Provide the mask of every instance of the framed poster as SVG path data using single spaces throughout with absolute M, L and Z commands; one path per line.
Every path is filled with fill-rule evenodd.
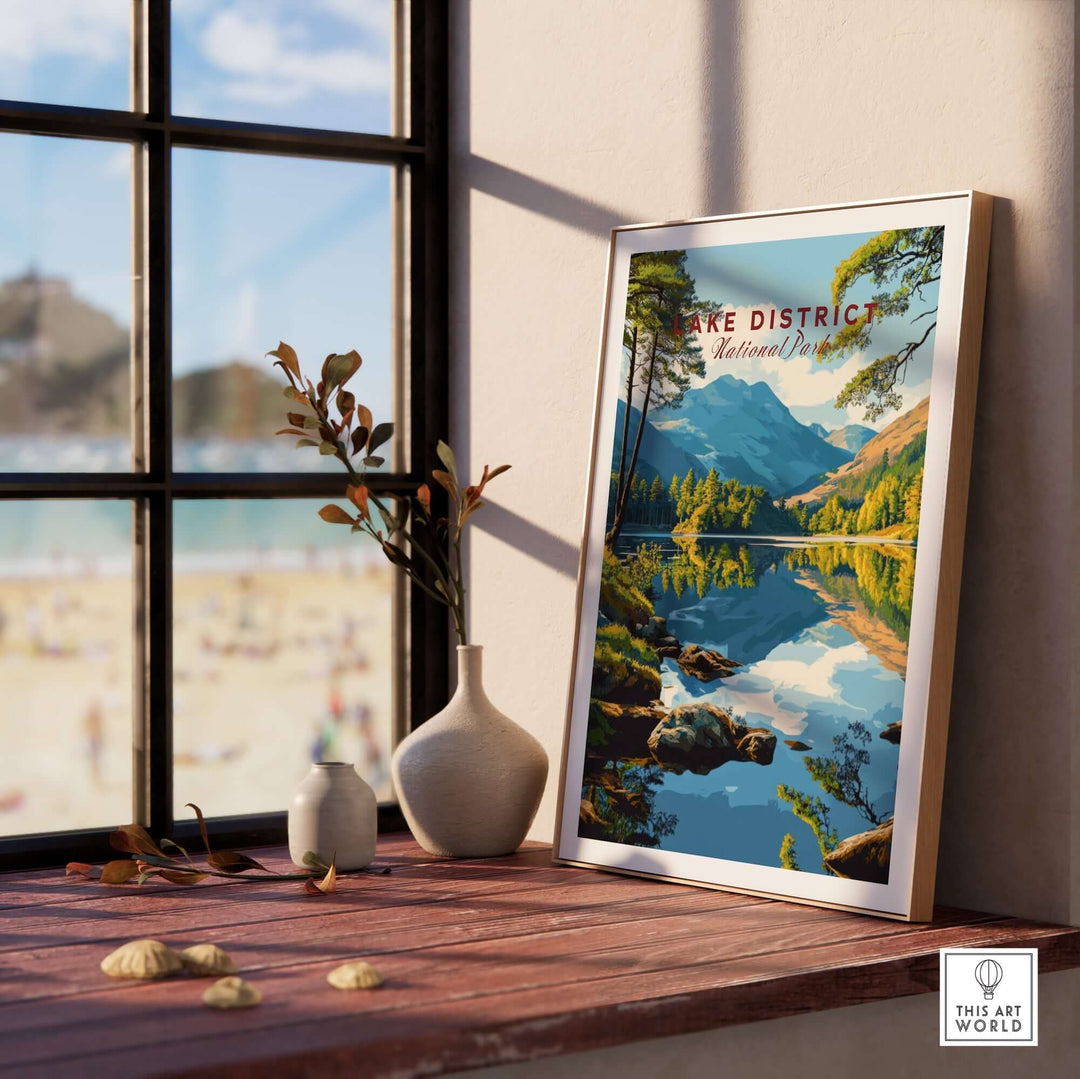
M 578 585 L 577 623 L 555 846 L 559 861 L 921 921 L 931 915 L 992 198 L 964 193 L 617 228 L 612 232 L 587 511 Z

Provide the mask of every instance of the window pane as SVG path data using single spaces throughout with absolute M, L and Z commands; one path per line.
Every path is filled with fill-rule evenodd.
M 214 4 L 174 0 L 172 7 L 173 110 L 176 115 L 387 134 L 390 123 L 390 55 L 393 0 L 237 0 Z
M 131 0 L 3 0 L 0 13 L 0 98 L 56 104 L 128 110 L 130 105 L 131 46 L 130 42 Z
M 182 820 L 191 814 L 183 805 L 191 801 L 213 816 L 284 810 L 313 760 L 351 761 L 383 800 L 390 798 L 389 757 L 392 746 L 392 570 L 376 545 L 345 527 L 326 524 L 316 514 L 326 500 L 180 500 L 174 507 L 174 707 L 175 813 Z
M 131 147 L 127 144 L 0 134 L 0 356 L 0 471 L 130 471 L 131 465 L 130 319 L 132 302 L 130 200 Z
M 285 425 L 284 376 L 264 354 L 283 339 L 298 351 L 304 371 L 316 379 L 325 355 L 357 349 L 365 363 L 349 387 L 379 421 L 392 419 L 390 345 L 390 169 L 382 166 L 183 149 L 173 154 L 173 289 L 174 467 L 180 471 L 341 471 L 342 464 L 311 449 L 294 449 L 295 439 L 272 434 Z
M 128 501 L 0 501 L 0 725 L 0 835 L 118 825 L 132 818 L 132 642 L 133 638 L 132 507 Z

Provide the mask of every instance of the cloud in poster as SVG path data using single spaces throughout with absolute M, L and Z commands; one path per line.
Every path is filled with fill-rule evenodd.
M 705 364 L 705 375 L 692 381 L 696 385 L 705 385 L 724 373 L 752 384 L 764 381 L 802 423 L 819 422 L 831 428 L 849 423 L 865 423 L 863 405 L 849 406 L 840 410 L 835 409 L 836 396 L 869 360 L 865 352 L 858 352 L 845 359 L 820 362 L 813 356 L 769 357 L 721 357 L 714 354 L 714 347 L 726 337 L 736 344 L 745 339 L 755 346 L 781 344 L 799 331 L 797 327 L 781 331 L 760 331 L 729 334 L 702 332 L 697 338 Z M 901 412 L 908 410 L 929 394 L 930 380 L 926 376 L 909 385 L 898 385 L 897 390 L 904 402 Z M 765 312 L 767 326 L 770 312 L 781 309 L 772 303 L 736 306 L 727 305 L 722 310 L 735 312 L 735 326 L 744 328 L 749 325 L 751 311 Z M 835 333 L 835 327 L 803 331 L 809 341 L 819 340 L 827 333 Z M 871 425 L 881 429 L 895 418 L 897 413 L 891 412 Z M 909 367 L 928 369 L 930 364 L 918 358 Z

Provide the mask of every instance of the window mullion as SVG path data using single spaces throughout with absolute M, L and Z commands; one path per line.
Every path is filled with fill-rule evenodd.
M 148 422 L 148 475 L 162 485 L 145 501 L 145 691 L 143 695 L 143 758 L 137 764 L 144 786 L 138 817 L 160 836 L 172 830 L 172 513 L 171 320 L 171 72 L 169 4 L 162 0 L 147 0 L 145 21 L 147 66 L 146 105 L 148 117 L 162 126 L 146 133 L 146 304 L 147 354 L 144 401 Z

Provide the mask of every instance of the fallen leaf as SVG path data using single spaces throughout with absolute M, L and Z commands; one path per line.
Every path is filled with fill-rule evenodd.
M 223 872 L 242 872 L 249 869 L 257 869 L 268 871 L 265 866 L 254 859 L 240 852 L 232 851 L 219 851 L 208 856 L 207 861 L 212 867 Z
M 186 803 L 186 808 L 191 808 L 197 817 L 199 827 L 203 842 L 208 855 L 212 853 L 209 842 L 208 835 L 203 814 L 200 808 L 196 805 L 192 803 Z
M 330 866 L 326 874 L 321 881 L 317 881 L 310 879 L 304 882 L 304 889 L 305 893 L 314 895 L 321 894 L 330 894 L 336 892 L 336 885 L 337 877 L 335 864 L 336 857 L 332 861 Z
M 166 857 L 162 851 L 142 826 L 137 824 L 126 824 L 109 835 L 109 842 L 113 849 L 126 853 L 145 854 L 151 854 L 161 857 Z
M 126 883 L 140 874 L 139 864 L 134 860 L 125 859 L 109 861 L 102 869 L 100 879 L 103 884 L 119 884 Z
M 162 878 L 172 883 L 180 885 L 194 885 L 207 878 L 210 874 L 190 871 L 172 871 L 163 869 L 159 871 Z

